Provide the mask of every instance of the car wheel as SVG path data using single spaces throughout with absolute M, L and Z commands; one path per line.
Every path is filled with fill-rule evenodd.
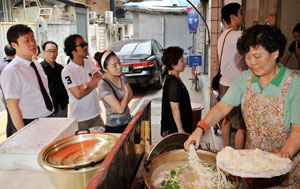
M 159 78 L 158 81 L 152 86 L 156 89 L 162 89 L 163 82 L 162 79 L 162 71 L 159 71 Z

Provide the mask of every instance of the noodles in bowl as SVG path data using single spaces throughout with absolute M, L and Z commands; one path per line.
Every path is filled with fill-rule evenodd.
M 252 150 L 248 149 L 242 150 L 236 150 L 230 147 L 226 147 L 218 153 L 216 158 L 218 167 L 223 170 L 232 175 L 237 176 L 244 178 L 271 178 L 277 176 L 283 175 L 289 172 L 292 168 L 292 161 L 288 158 L 282 158 L 275 154 L 257 149 Z M 234 159 L 234 161 L 231 160 Z
M 201 150 L 196 152 L 194 146 L 190 146 L 190 149 L 188 153 L 179 150 L 175 151 L 167 152 L 170 154 L 163 154 L 154 162 L 150 169 L 153 168 L 152 173 L 150 170 L 151 186 L 153 186 L 148 188 L 179 188 L 190 189 L 195 188 L 199 189 L 204 188 L 234 188 L 231 182 L 227 180 L 226 176 L 221 172 L 217 171 L 215 159 L 215 154 L 213 153 Z

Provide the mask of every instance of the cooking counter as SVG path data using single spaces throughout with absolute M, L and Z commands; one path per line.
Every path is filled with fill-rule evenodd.
M 0 188 L 33 188 L 50 189 L 54 188 L 47 173 L 39 166 L 37 160 L 38 154 L 43 147 L 60 138 L 74 134 L 74 131 L 79 127 L 75 118 L 41 118 L 34 121 L 13 135 L 0 144 L 0 176 L 1 180 L 0 184 Z
M 78 124 L 75 118 L 41 118 L 34 121 L 10 137 L 0 144 L 0 176 L 1 180 L 0 184 L 0 188 L 20 189 L 18 188 L 29 189 L 35 188 L 42 189 L 53 189 L 55 188 L 51 182 L 50 178 L 45 170 L 40 167 L 37 160 L 39 152 L 47 145 L 56 140 L 67 136 L 74 135 L 74 133 L 78 128 Z M 112 134 L 119 138 L 121 134 Z
M 76 119 L 72 118 L 42 118 L 35 120 L 11 136 L 0 144 L 0 159 L 5 161 L 0 161 L 0 166 L 1 170 L 24 169 L 30 169 L 34 170 L 37 169 L 41 169 L 37 161 L 38 154 L 45 146 L 54 141 L 63 137 L 71 135 L 77 130 L 78 126 Z
M 4 188 L 17 189 L 21 188 L 28 189 L 36 188 L 41 189 L 51 189 L 55 188 L 51 182 L 50 177 L 46 171 L 39 166 L 38 161 L 38 155 L 43 148 L 54 141 L 67 136 L 73 135 L 78 127 L 77 119 L 67 118 L 41 118 L 34 121 L 16 133 L 0 144 L 0 176 L 1 180 L 0 184 L 0 188 Z M 145 154 L 146 146 L 151 144 L 150 134 L 151 120 L 150 122 L 151 112 L 151 102 L 147 99 L 141 106 L 137 113 L 133 117 L 126 129 L 122 134 L 113 134 L 118 137 L 118 141 L 100 165 L 96 173 L 89 183 L 87 188 L 105 188 L 101 186 L 110 186 L 108 188 L 129 188 L 140 165 L 143 158 L 148 156 Z M 115 182 L 117 178 L 118 182 Z

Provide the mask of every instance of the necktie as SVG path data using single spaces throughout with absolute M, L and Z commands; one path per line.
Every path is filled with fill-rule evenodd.
M 30 65 L 33 68 L 36 74 L 36 78 L 37 77 L 41 92 L 43 96 L 46 106 L 49 111 L 52 111 L 53 107 L 52 103 L 48 94 L 43 84 L 40 76 L 37 69 L 35 64 L 32 61 Z

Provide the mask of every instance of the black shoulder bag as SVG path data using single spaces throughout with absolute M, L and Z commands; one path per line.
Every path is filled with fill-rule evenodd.
M 222 76 L 221 73 L 221 65 L 223 50 L 225 42 L 227 35 L 232 31 L 236 29 L 231 29 L 233 30 L 228 31 L 224 38 L 223 45 L 222 44 L 221 54 L 220 61 L 219 70 L 216 76 L 215 75 L 212 81 L 212 88 L 215 90 L 219 90 L 219 83 Z

